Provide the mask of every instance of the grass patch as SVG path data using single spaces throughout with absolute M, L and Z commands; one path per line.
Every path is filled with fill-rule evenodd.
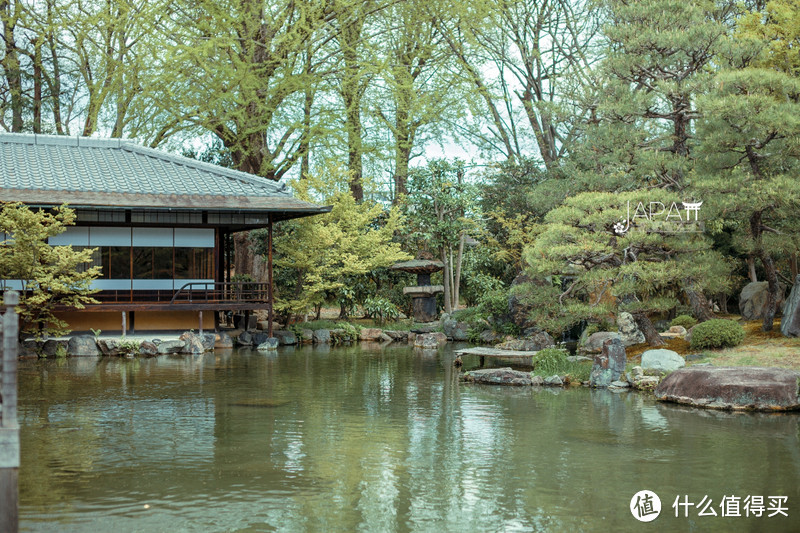
M 424 326 L 409 319 L 404 319 L 391 322 L 385 322 L 381 325 L 376 321 L 372 319 L 358 318 L 360 319 L 350 319 L 346 321 L 338 320 L 330 320 L 326 319 L 295 323 L 290 326 L 302 329 L 309 329 L 313 330 L 326 329 L 339 329 L 344 322 L 362 328 L 378 328 L 383 330 L 408 331 Z
M 742 322 L 742 326 L 746 333 L 745 338 L 740 346 L 718 350 L 706 350 L 702 352 L 703 358 L 696 362 L 710 362 L 717 366 L 757 366 L 786 368 L 800 371 L 800 338 L 786 338 L 780 332 L 777 320 L 772 331 L 766 332 L 761 330 L 762 320 Z
M 591 361 L 573 362 L 567 359 L 568 351 L 558 348 L 546 348 L 538 352 L 534 358 L 533 362 L 534 368 L 531 374 L 540 376 L 544 378 L 555 375 L 562 376 L 569 376 L 570 381 L 587 381 L 590 376 L 592 365 Z

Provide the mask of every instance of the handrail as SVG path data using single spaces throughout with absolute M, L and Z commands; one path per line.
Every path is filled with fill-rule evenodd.
M 269 283 L 244 281 L 246 282 L 187 282 L 175 292 L 170 302 L 172 305 L 181 296 L 185 297 L 185 301 L 192 302 L 196 300 L 209 301 L 220 300 L 242 302 L 255 302 L 268 301 L 269 295 Z M 200 289 L 192 289 L 195 287 L 203 287 Z

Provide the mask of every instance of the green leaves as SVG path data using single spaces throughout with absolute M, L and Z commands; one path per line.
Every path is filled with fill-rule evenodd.
M 20 280 L 23 285 L 18 311 L 21 322 L 21 333 L 40 337 L 44 335 L 61 335 L 69 331 L 66 323 L 55 316 L 54 311 L 57 305 L 80 308 L 89 303 L 97 303 L 90 295 L 95 292 L 90 287 L 92 281 L 100 275 L 100 266 L 88 266 L 94 249 L 75 250 L 70 246 L 52 246 L 47 243 L 47 239 L 63 233 L 67 226 L 74 224 L 76 214 L 64 205 L 49 212 L 41 210 L 34 211 L 18 203 L 5 203 L 0 212 L 0 234 L 4 233 L 8 236 L 0 245 L 0 280 Z

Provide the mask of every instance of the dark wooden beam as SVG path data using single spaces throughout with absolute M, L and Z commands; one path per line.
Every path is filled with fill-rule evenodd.
M 273 309 L 274 303 L 273 280 L 273 229 L 272 216 L 270 213 L 268 220 L 268 262 L 267 266 L 268 276 L 268 322 L 268 336 L 273 338 Z

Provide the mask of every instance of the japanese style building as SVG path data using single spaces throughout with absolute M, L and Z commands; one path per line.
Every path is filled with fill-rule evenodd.
M 0 134 L 0 201 L 20 201 L 32 207 L 49 208 L 65 203 L 77 213 L 77 224 L 49 242 L 54 245 L 95 248 L 93 264 L 102 266 L 102 276 L 93 283 L 98 292 L 94 297 L 100 302 L 83 310 L 66 311 L 61 315 L 74 330 L 105 329 L 170 330 L 202 327 L 204 311 L 209 328 L 222 311 L 247 312 L 272 309 L 271 251 L 272 227 L 276 221 L 319 214 L 331 209 L 295 199 L 284 185 L 253 175 L 147 148 L 127 140 L 20 134 Z M 268 228 L 268 282 L 232 282 L 232 233 L 258 228 Z M 13 280 L 0 283 L 15 289 Z

